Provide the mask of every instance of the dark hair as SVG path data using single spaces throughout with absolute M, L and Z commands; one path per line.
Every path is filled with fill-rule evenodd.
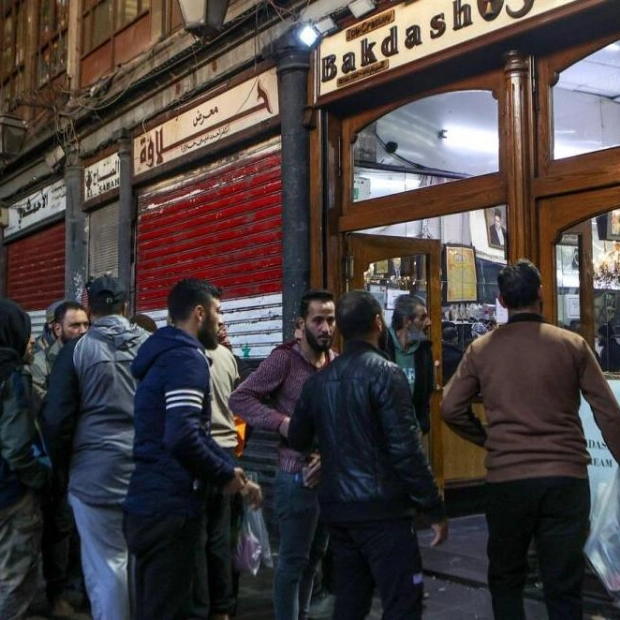
M 167 302 L 169 315 L 172 323 L 187 320 L 196 306 L 201 305 L 208 307 L 214 298 L 218 299 L 222 289 L 212 285 L 205 280 L 194 278 L 188 278 L 177 282 L 169 293 Z
M 349 340 L 367 336 L 371 331 L 377 314 L 382 315 L 383 311 L 381 305 L 374 295 L 366 291 L 360 290 L 355 290 L 349 292 L 342 296 L 338 302 L 336 310 L 336 322 L 340 332 L 345 340 Z
M 500 271 L 498 275 L 498 283 L 499 291 L 508 309 L 516 310 L 530 306 L 538 300 L 538 292 L 542 282 L 540 273 L 538 269 L 532 262 L 527 259 L 520 259 L 514 264 L 505 266 Z
M 307 318 L 309 311 L 309 307 L 312 301 L 320 301 L 324 303 L 334 302 L 334 295 L 329 291 L 321 289 L 311 289 L 304 293 L 301 299 L 300 304 L 299 316 L 305 319 Z
M 64 319 L 66 314 L 69 310 L 82 311 L 87 312 L 83 305 L 78 302 L 69 300 L 63 302 L 56 307 L 54 311 L 54 322 L 61 323 Z
M 410 318 L 415 316 L 417 307 L 422 306 L 422 307 L 426 306 L 426 302 L 419 297 L 413 295 L 407 294 L 396 297 L 394 305 L 394 309 L 391 322 L 392 326 L 396 331 L 402 328 L 406 318 Z
M 118 315 L 122 314 L 126 302 L 124 301 L 108 303 L 106 298 L 103 296 L 99 296 L 90 300 L 89 308 L 92 315 L 103 317 L 103 316 Z

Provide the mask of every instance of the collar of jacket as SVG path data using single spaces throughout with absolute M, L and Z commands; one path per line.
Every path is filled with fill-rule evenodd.
M 349 354 L 368 351 L 372 351 L 380 355 L 389 361 L 389 357 L 386 352 L 376 347 L 370 343 L 364 340 L 360 339 L 352 339 L 344 343 L 344 353 Z
M 512 323 L 528 321 L 533 322 L 547 322 L 541 314 L 535 313 L 524 312 L 516 314 L 509 318 L 508 324 Z

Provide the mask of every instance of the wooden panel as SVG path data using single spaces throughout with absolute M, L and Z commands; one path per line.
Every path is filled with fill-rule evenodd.
M 81 87 L 87 86 L 95 82 L 113 68 L 113 52 L 112 41 L 110 40 L 91 52 L 81 61 Z
M 226 299 L 281 292 L 282 282 L 281 183 L 280 156 L 278 152 L 263 156 L 239 161 L 232 165 L 201 176 L 196 175 L 174 186 L 143 193 L 139 200 L 137 268 L 137 306 L 141 311 L 165 308 L 167 293 L 180 277 L 203 277 L 223 288 Z
M 148 48 L 150 40 L 150 14 L 147 13 L 128 26 L 116 35 L 114 41 L 114 64 L 118 65 L 129 61 Z
M 27 311 L 39 310 L 64 297 L 65 283 L 65 225 L 64 221 L 7 245 L 7 295 L 22 306 Z

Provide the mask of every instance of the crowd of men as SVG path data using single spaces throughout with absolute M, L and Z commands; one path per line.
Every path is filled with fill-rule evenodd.
M 369 613 L 374 590 L 378 590 L 386 620 L 421 619 L 425 583 L 415 527 L 422 512 L 433 531 L 432 545 L 440 544 L 449 536 L 445 506 L 427 459 L 424 436 L 430 431 L 429 399 L 435 382 L 428 313 L 423 299 L 407 294 L 397 298 L 389 328 L 377 297 L 366 291 L 349 291 L 337 301 L 329 291 L 309 290 L 301 299 L 295 339 L 276 348 L 248 378 L 239 384 L 239 368 L 230 348 L 221 313 L 221 290 L 202 279 L 179 280 L 168 295 L 168 325 L 157 330 L 147 316 L 127 320 L 128 294 L 120 280 L 106 275 L 89 284 L 87 309 L 69 300 L 52 306 L 34 352 L 29 315 L 9 299 L 0 299 L 0 619 L 24 618 L 37 588 L 40 555 L 52 617 L 70 617 L 74 610 L 67 592 L 75 575 L 82 578 L 94 620 L 231 619 L 236 607 L 236 583 L 231 555 L 234 514 L 261 506 L 263 493 L 238 464 L 235 454 L 238 439 L 233 412 L 253 427 L 276 431 L 280 438 L 274 502 L 279 532 L 279 557 L 274 578 L 275 620 L 307 620 L 315 577 L 329 546 L 335 597 L 334 619 L 361 620 Z M 535 540 L 549 617 L 562 620 L 582 617 L 583 548 L 589 521 L 588 455 L 578 413 L 580 393 L 588 400 L 611 453 L 620 459 L 620 409 L 588 344 L 578 335 L 548 324 L 543 320 L 540 272 L 527 260 L 503 268 L 498 279 L 501 303 L 508 309 L 509 323 L 473 341 L 443 392 L 442 416 L 456 433 L 488 450 L 487 519 L 489 530 L 489 584 L 496 619 L 522 620 L 528 545 Z M 470 403 L 481 395 L 486 411 L 485 425 L 473 415 Z M 345 345 L 340 356 L 332 348 L 336 325 Z

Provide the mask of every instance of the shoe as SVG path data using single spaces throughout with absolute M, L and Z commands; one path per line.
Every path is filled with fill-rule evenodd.
M 312 599 L 310 605 L 308 618 L 311 620 L 322 620 L 331 619 L 333 615 L 335 603 L 335 596 L 326 592 L 322 592 Z

